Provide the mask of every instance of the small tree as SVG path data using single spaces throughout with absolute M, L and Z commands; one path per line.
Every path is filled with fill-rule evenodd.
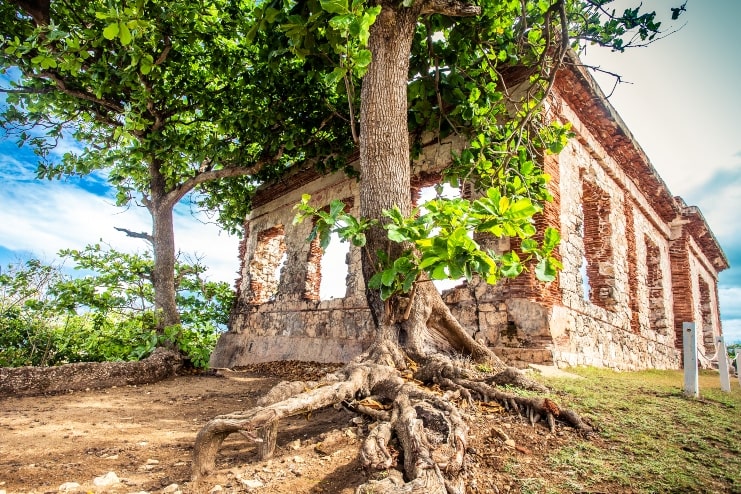
M 25 263 L 11 264 L 0 270 L 0 367 L 31 365 L 44 365 L 53 360 L 54 346 L 54 325 L 59 322 L 59 315 L 54 306 L 53 298 L 49 293 L 49 288 L 62 280 L 62 275 L 59 269 L 42 263 L 37 260 L 30 260 Z

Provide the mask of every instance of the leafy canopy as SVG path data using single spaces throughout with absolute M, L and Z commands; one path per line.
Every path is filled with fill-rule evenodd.
M 384 218 L 358 219 L 345 213 L 341 202 L 332 202 L 328 211 L 315 209 L 305 196 L 298 207 L 297 222 L 313 215 L 315 224 L 313 237 L 318 235 L 324 248 L 332 231 L 357 245 L 364 245 L 365 230 L 377 222 L 383 223 L 390 241 L 404 245 L 403 255 L 393 259 L 379 250 L 379 263 L 368 285 L 381 291 L 383 299 L 412 290 L 422 271 L 434 279 L 480 276 L 489 283 L 519 275 L 532 258 L 536 276 L 543 281 L 552 282 L 561 266 L 555 254 L 560 235 L 552 227 L 536 233 L 533 218 L 552 197 L 548 190 L 549 177 L 543 170 L 545 155 L 560 153 L 571 135 L 570 125 L 549 112 L 544 102 L 554 87 L 557 70 L 577 60 L 567 54 L 582 42 L 596 43 L 620 51 L 652 42 L 661 31 L 655 13 L 642 13 L 639 8 L 626 9 L 621 15 L 608 7 L 610 0 L 500 0 L 478 2 L 479 15 L 460 18 L 437 14 L 420 16 L 411 50 L 408 88 L 408 127 L 414 139 L 414 154 L 424 146 L 455 135 L 469 143 L 452 156 L 452 165 L 444 171 L 443 181 L 472 193 L 473 199 L 438 197 L 405 217 L 396 208 L 386 212 Z M 284 4 L 283 16 L 273 5 L 261 7 L 271 21 L 293 34 L 291 49 L 301 58 L 319 54 L 335 61 L 335 78 L 349 88 L 360 82 L 353 79 L 367 66 L 363 45 L 369 40 L 360 29 L 364 11 L 374 18 L 379 14 L 376 6 L 358 11 L 358 2 L 333 1 Z M 480 241 L 487 237 L 519 237 L 520 249 L 500 254 L 482 248 Z M 350 25 L 356 28 L 332 35 L 317 26 Z M 417 0 L 383 6 L 397 9 L 412 8 L 423 0 Z
M 119 205 L 137 198 L 153 208 L 152 198 L 171 206 L 196 186 L 206 193 L 197 197 L 203 205 L 228 212 L 227 227 L 237 229 L 249 204 L 249 193 L 259 181 L 278 175 L 293 163 L 314 157 L 334 167 L 332 158 L 347 151 L 342 100 L 325 84 L 322 74 L 300 59 L 285 56 L 272 39 L 283 33 L 253 32 L 250 2 L 211 0 L 192 2 L 145 0 L 124 3 L 74 0 L 67 2 L 52 2 L 49 24 L 36 25 L 10 2 L 0 3 L 0 61 L 3 72 L 12 69 L 10 79 L 1 90 L 7 94 L 6 106 L 0 120 L 6 131 L 17 138 L 19 145 L 31 144 L 40 158 L 38 177 L 55 178 L 107 170 L 107 179 L 116 188 Z M 61 162 L 52 162 L 48 153 L 65 135 L 77 140 L 83 148 L 67 153 Z M 224 179 L 245 175 L 237 190 L 229 189 Z

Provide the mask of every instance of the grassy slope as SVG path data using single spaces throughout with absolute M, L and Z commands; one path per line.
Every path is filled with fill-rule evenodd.
M 577 410 L 599 428 L 598 438 L 573 444 L 553 453 L 549 459 L 553 469 L 562 472 L 563 479 L 560 485 L 551 485 L 545 492 L 561 493 L 570 492 L 701 493 L 741 493 L 741 390 L 737 379 L 733 376 L 731 393 L 721 392 L 718 372 L 700 372 L 700 399 L 687 399 L 682 395 L 683 375 L 681 371 L 615 372 L 603 369 L 579 368 L 571 370 L 586 379 L 554 379 L 546 382 L 559 394 L 562 403 Z

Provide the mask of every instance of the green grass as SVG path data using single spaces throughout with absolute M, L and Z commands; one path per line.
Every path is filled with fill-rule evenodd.
M 737 379 L 733 379 L 731 393 L 721 392 L 717 372 L 700 372 L 700 399 L 685 398 L 682 393 L 683 377 L 682 371 L 662 371 L 620 372 L 591 368 L 579 368 L 571 370 L 586 379 L 551 379 L 546 382 L 560 395 L 559 402 L 574 409 L 598 427 L 597 438 L 572 444 L 554 452 L 549 458 L 552 468 L 564 473 L 563 484 L 549 486 L 549 492 L 713 493 L 741 493 L 741 392 Z

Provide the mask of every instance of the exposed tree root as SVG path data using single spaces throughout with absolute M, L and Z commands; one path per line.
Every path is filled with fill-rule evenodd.
M 462 410 L 464 405 L 474 407 L 476 400 L 497 402 L 506 409 L 519 414 L 534 425 L 543 420 L 554 431 L 557 419 L 584 433 L 592 431 L 573 411 L 561 409 L 548 397 L 522 396 L 501 390 L 498 386 L 509 385 L 546 394 L 547 389 L 515 369 L 509 368 L 481 343 L 474 340 L 452 315 L 430 283 L 421 282 L 406 305 L 385 322 L 378 316 L 378 340 L 355 361 L 318 382 L 282 382 L 264 396 L 253 409 L 215 418 L 203 427 L 197 436 L 194 450 L 193 477 L 197 480 L 213 471 L 217 452 L 225 437 L 233 433 L 240 433 L 258 444 L 257 451 L 260 459 L 273 455 L 280 420 L 339 403 L 376 421 L 361 449 L 361 461 L 368 471 L 383 471 L 389 474 L 381 481 L 372 480 L 358 488 L 358 493 L 433 493 L 464 494 L 468 429 Z M 452 354 L 468 355 L 467 359 L 455 359 Z
M 358 493 L 465 493 L 464 478 L 468 428 L 464 416 L 456 402 L 473 404 L 475 400 L 496 401 L 508 410 L 517 412 L 534 425 L 543 419 L 552 431 L 559 420 L 584 433 L 592 431 L 574 412 L 560 408 L 550 398 L 521 396 L 496 389 L 495 382 L 521 380 L 521 373 L 509 371 L 484 379 L 472 366 L 439 354 L 429 358 L 421 367 L 407 358 L 401 370 L 394 366 L 365 361 L 352 363 L 319 382 L 283 382 L 275 387 L 250 410 L 217 417 L 204 426 L 198 434 L 194 450 L 193 476 L 195 481 L 213 471 L 218 450 L 224 439 L 232 433 L 240 433 L 257 444 L 259 458 L 266 458 L 273 455 L 280 419 L 341 403 L 357 412 L 370 416 L 377 422 L 364 441 L 361 451 L 361 463 L 370 471 L 385 471 L 389 474 L 381 481 L 372 480 L 358 488 Z M 398 362 L 398 353 L 386 355 L 379 359 L 384 363 Z M 377 347 L 373 353 L 374 359 L 381 357 Z

